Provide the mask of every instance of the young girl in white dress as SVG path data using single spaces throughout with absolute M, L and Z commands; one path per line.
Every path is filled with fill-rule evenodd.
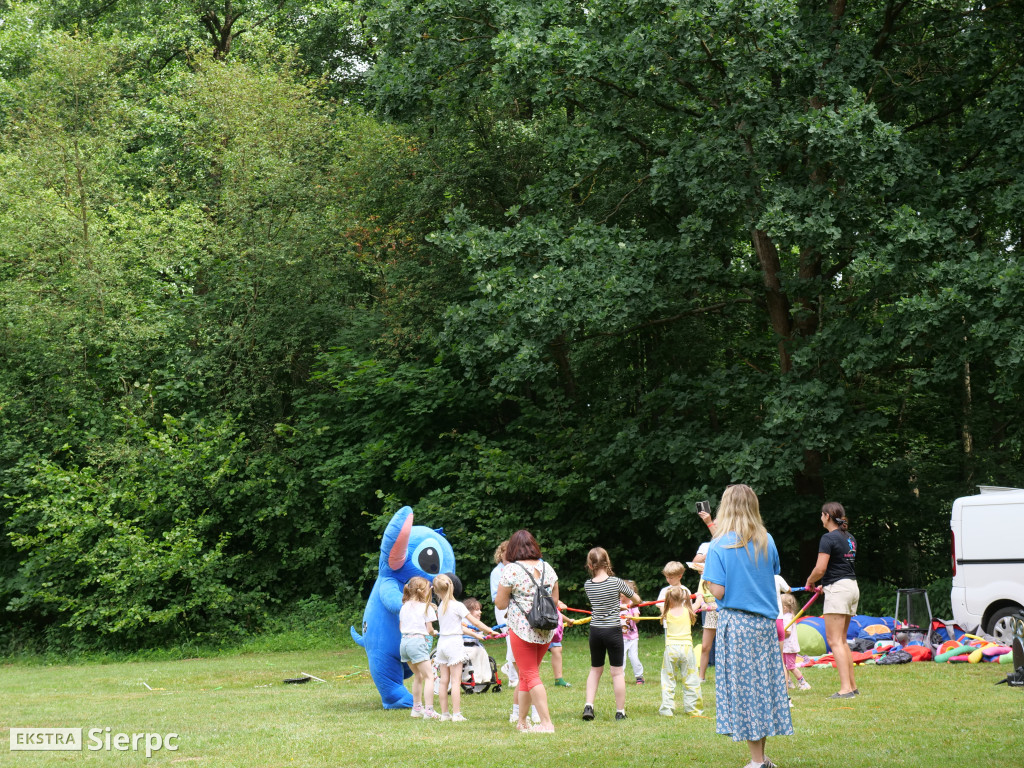
M 461 684 L 463 664 L 469 660 L 469 653 L 463 642 L 463 624 L 469 624 L 489 633 L 490 628 L 470 613 L 469 608 L 453 598 L 453 583 L 447 575 L 439 574 L 433 579 L 433 590 L 439 602 L 437 610 L 439 630 L 439 637 L 435 658 L 439 668 L 441 721 L 463 722 L 467 719 L 461 714 Z M 449 712 L 449 686 L 451 682 L 451 712 Z

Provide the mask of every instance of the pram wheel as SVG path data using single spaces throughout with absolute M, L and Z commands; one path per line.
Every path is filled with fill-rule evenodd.
M 499 684 L 492 687 L 491 690 L 492 693 L 499 693 L 503 687 Z
M 497 674 L 497 666 L 493 657 L 488 656 L 487 659 L 490 670 L 490 680 L 477 682 L 475 671 L 471 662 L 466 662 L 463 667 L 462 677 L 460 684 L 462 692 L 468 695 L 476 693 L 481 693 L 491 690 L 498 693 L 501 689 L 501 680 Z M 435 694 L 440 695 L 440 672 L 436 658 L 436 648 L 431 651 L 431 660 L 435 668 L 435 680 L 434 684 Z M 451 680 L 449 684 L 449 691 L 455 681 Z
M 500 691 L 502 682 L 498 675 L 497 665 L 493 657 L 489 656 L 487 658 L 490 673 L 489 680 L 476 682 L 477 676 L 471 664 L 465 668 L 462 683 L 462 688 L 467 694 L 478 693 L 483 693 L 489 690 L 496 692 Z

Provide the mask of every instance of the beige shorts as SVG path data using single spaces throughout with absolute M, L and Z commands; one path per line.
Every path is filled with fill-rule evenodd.
M 843 579 L 823 588 L 824 597 L 823 614 L 836 614 L 852 616 L 856 615 L 859 601 L 859 588 L 856 579 Z

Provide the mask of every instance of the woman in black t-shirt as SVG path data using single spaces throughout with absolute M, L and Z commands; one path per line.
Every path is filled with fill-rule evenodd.
M 824 595 L 823 617 L 825 625 L 826 639 L 830 646 L 840 678 L 840 690 L 828 698 L 852 698 L 860 693 L 854 681 L 852 655 L 846 639 L 851 618 L 857 613 L 859 593 L 854 566 L 857 546 L 855 538 L 847 531 L 848 523 L 843 506 L 837 502 L 829 502 L 822 506 L 821 517 L 822 524 L 827 532 L 820 538 L 817 562 L 806 583 L 806 589 L 812 589 L 819 578 Z

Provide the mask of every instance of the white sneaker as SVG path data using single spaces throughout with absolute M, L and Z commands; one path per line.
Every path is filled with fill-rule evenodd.
M 532 707 L 531 710 L 530 719 L 535 724 L 540 724 L 541 720 L 536 708 Z
M 442 716 L 437 711 L 433 710 L 424 710 L 422 716 L 425 719 L 438 719 Z
M 440 714 L 440 718 L 439 719 L 443 722 L 447 721 L 451 721 L 454 717 L 449 713 L 445 712 Z
M 410 715 L 413 718 L 423 718 L 424 714 L 424 709 L 417 709 L 413 708 Z
M 509 717 L 509 722 L 513 724 L 518 723 L 519 719 L 518 713 L 512 712 Z
M 467 718 L 462 715 L 460 711 L 456 713 L 452 714 L 450 718 L 452 722 L 466 722 Z

